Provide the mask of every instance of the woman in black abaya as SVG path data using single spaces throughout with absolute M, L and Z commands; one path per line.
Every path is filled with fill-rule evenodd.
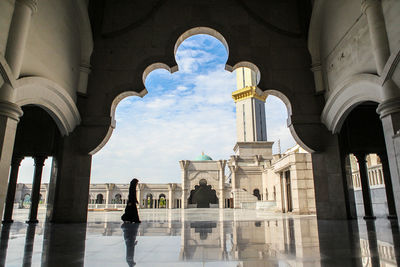
M 125 212 L 121 217 L 122 220 L 127 223 L 140 223 L 138 212 L 136 205 L 136 204 L 140 203 L 137 201 L 136 194 L 136 187 L 138 183 L 138 181 L 135 177 L 130 183 L 128 201 L 125 210 Z

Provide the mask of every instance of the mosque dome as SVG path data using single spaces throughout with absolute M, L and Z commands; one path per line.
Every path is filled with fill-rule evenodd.
M 198 161 L 204 161 L 211 160 L 213 159 L 209 156 L 204 154 L 204 152 L 200 155 L 198 156 L 193 160 Z

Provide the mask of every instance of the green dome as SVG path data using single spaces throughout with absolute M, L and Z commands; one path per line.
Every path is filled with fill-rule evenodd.
M 197 161 L 204 161 L 211 160 L 213 159 L 209 156 L 207 154 L 206 156 L 203 152 L 202 155 L 197 156 L 194 160 Z

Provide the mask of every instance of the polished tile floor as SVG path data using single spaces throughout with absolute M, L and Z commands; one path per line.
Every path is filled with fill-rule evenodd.
M 317 221 L 315 216 L 295 216 L 251 210 L 188 209 L 184 211 L 178 210 L 140 210 L 142 224 L 121 224 L 120 220 L 121 212 L 89 212 L 87 224 L 45 224 L 41 222 L 36 225 L 23 224 L 28 215 L 27 210 L 16 210 L 13 224 L 3 226 L 1 230 L 0 257 L 0 266 L 164 266 L 322 266 L 397 266 L 400 259 L 400 238 L 398 226 L 385 219 L 378 219 L 374 221 Z M 42 209 L 38 217 L 43 221 L 44 213 Z

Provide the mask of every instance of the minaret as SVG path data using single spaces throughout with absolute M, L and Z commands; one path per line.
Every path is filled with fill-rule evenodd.
M 237 137 L 237 142 L 248 142 L 267 141 L 267 133 L 265 113 L 265 101 L 268 96 L 261 95 L 256 92 L 257 76 L 255 72 L 248 68 L 241 67 L 236 70 L 237 76 L 237 90 L 232 93 L 232 96 L 236 104 Z

